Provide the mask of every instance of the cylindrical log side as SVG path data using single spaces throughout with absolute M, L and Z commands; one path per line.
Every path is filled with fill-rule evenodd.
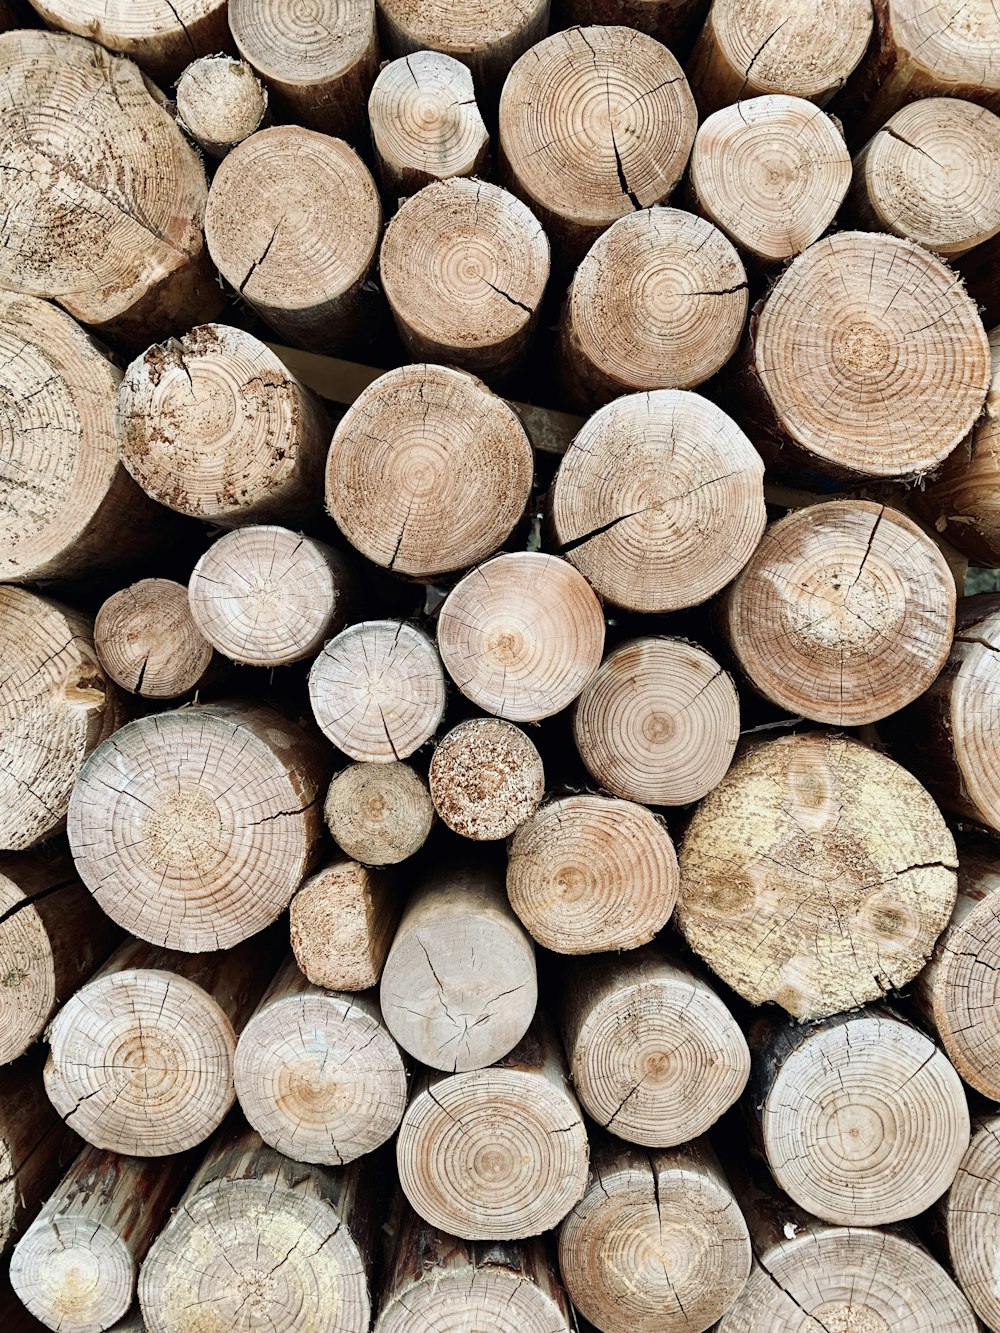
M 316 985 L 332 990 L 365 991 L 378 983 L 405 901 L 402 887 L 390 869 L 374 869 L 343 858 L 328 865 L 306 880 L 290 903 L 290 942 L 301 971 Z
M 709 0 L 554 0 L 553 29 L 575 26 L 620 24 L 647 33 L 675 52 L 685 50 L 704 19 Z
M 435 812 L 427 783 L 413 767 L 400 761 L 386 763 L 356 762 L 338 772 L 330 784 L 324 803 L 324 816 L 331 834 L 345 855 L 366 865 L 378 866 L 398 864 L 416 853 L 425 842 L 433 825 Z
M 94 637 L 97 658 L 109 677 L 122 689 L 146 699 L 172 699 L 196 689 L 213 665 L 213 645 L 204 637 L 191 614 L 186 586 L 164 578 L 147 578 L 121 589 L 103 602 L 95 618 Z
M 494 718 L 473 718 L 459 724 L 442 737 L 435 748 L 429 771 L 429 789 L 436 813 L 449 828 L 464 837 L 477 841 L 494 841 L 508 837 L 536 812 L 544 794 L 545 776 L 541 756 L 528 734 L 510 722 Z
M 226 55 L 213 54 L 201 57 L 187 66 L 177 83 L 176 98 L 178 123 L 209 157 L 221 159 L 234 147 L 266 124 L 268 117 L 268 94 L 249 64 Z
M 975 1312 L 991 1331 L 1000 1327 L 1000 1296 L 996 1281 L 996 1255 L 1000 1240 L 1000 1116 L 992 1115 L 977 1119 L 969 1148 L 963 1159 L 951 1188 L 938 1207 L 938 1218 L 943 1224 L 943 1236 L 948 1260 L 962 1290 Z

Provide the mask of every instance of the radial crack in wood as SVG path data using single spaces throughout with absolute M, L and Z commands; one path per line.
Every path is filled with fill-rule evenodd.
M 196 689 L 213 663 L 213 646 L 202 634 L 191 613 L 187 588 L 169 579 L 148 578 L 123 588 L 103 602 L 95 620 L 94 635 L 97 657 L 106 673 L 123 689 L 147 699 L 172 699 Z

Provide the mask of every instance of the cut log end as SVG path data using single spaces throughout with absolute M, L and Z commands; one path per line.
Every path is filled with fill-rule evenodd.
M 538 750 L 524 731 L 508 722 L 492 718 L 476 718 L 457 725 L 440 740 L 430 764 L 429 789 L 436 812 L 447 826 L 463 836 L 480 842 L 506 838 L 535 813 L 544 793 L 544 769 Z
M 102 604 L 95 621 L 95 648 L 102 667 L 117 684 L 131 693 L 150 699 L 173 699 L 196 688 L 212 662 L 212 644 L 203 636 L 191 614 L 185 586 L 168 579 L 150 578 L 131 585 L 114 594 Z
M 402 898 L 389 872 L 373 870 L 349 860 L 334 863 L 309 878 L 292 900 L 290 912 L 291 945 L 300 968 L 313 984 L 332 990 L 363 991 L 377 984 L 401 914 Z
M 1000 1299 L 996 1279 L 996 1254 L 1000 1239 L 1000 1200 L 997 1182 L 1000 1178 L 1000 1116 L 991 1116 L 977 1122 L 970 1146 L 962 1161 L 951 1189 L 942 1206 L 949 1260 L 962 1288 L 976 1312 L 989 1329 L 1000 1327 Z M 936 1318 L 928 1327 L 941 1327 Z
M 388 763 L 361 762 L 350 765 L 335 776 L 326 795 L 324 815 L 332 836 L 347 856 L 364 864 L 377 866 L 398 864 L 415 854 L 426 841 L 434 821 L 434 808 L 426 781 L 406 763 L 393 761 Z
M 176 99 L 179 122 L 200 147 L 213 158 L 222 158 L 234 147 L 262 127 L 267 115 L 268 100 L 266 91 L 248 64 L 224 55 L 212 55 L 200 58 L 187 66 L 177 84 Z

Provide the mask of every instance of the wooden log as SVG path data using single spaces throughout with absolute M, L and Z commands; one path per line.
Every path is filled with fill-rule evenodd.
M 376 870 L 342 859 L 322 869 L 306 881 L 292 901 L 290 912 L 290 941 L 300 969 L 313 984 L 327 989 L 354 992 L 367 990 L 377 985 L 402 912 L 404 898 L 390 871 Z
M 339 1168 L 299 1164 L 266 1147 L 255 1132 L 234 1126 L 214 1142 L 168 1225 L 154 1243 L 142 1267 L 137 1292 L 148 1333 L 192 1333 L 192 1319 L 201 1320 L 204 1330 L 258 1328 L 276 1330 L 337 1328 L 338 1333 L 367 1333 L 371 1316 L 370 1281 L 381 1214 L 379 1181 L 366 1161 Z
M 322 829 L 321 801 L 328 771 L 328 758 L 317 735 L 265 706 L 252 703 L 212 703 L 149 716 L 130 723 L 96 751 L 80 773 L 70 805 L 68 832 L 78 872 L 108 916 L 141 939 L 189 952 L 230 947 L 274 922 L 316 860 Z
M 588 771 L 603 789 L 623 799 L 656 805 L 686 805 L 703 797 L 724 778 L 735 753 L 740 727 L 739 699 L 731 678 L 705 650 L 686 640 L 649 635 L 623 642 L 610 652 L 576 703 L 572 721 L 574 741 Z
M 338 424 L 329 453 L 326 475 L 326 507 L 347 539 L 376 565 L 422 580 L 468 567 L 492 554 L 507 538 L 527 507 L 532 483 L 533 454 L 526 434 L 513 410 L 472 375 L 450 367 L 409 365 L 387 372 L 362 392 Z
M 632 211 L 666 201 L 685 169 L 697 125 L 696 108 L 681 67 L 667 48 L 653 38 L 629 28 L 595 26 L 554 33 L 518 59 L 505 82 L 499 110 L 499 145 L 506 182 L 538 215 L 562 264 L 577 264 L 591 243 L 614 221 Z
M 982 312 L 984 322 L 988 328 L 1000 324 L 1000 262 L 1000 237 L 995 236 L 954 261 L 956 268 L 967 285 L 968 290 Z
M 493 841 L 506 838 L 535 813 L 544 794 L 545 778 L 541 756 L 529 736 L 514 724 L 495 718 L 472 718 L 451 729 L 437 744 L 430 764 L 429 785 L 434 808 L 444 823 L 457 834 L 478 841 Z
M 76 875 L 70 856 L 50 846 L 46 851 L 0 858 L 0 1064 L 7 1064 L 24 1053 L 40 1035 L 53 1014 L 110 954 L 122 934 L 98 907 Z
M 536 217 L 520 199 L 490 182 L 458 178 L 435 182 L 404 202 L 388 227 L 380 253 L 380 278 L 403 343 L 413 361 L 443 362 L 485 377 L 503 377 L 524 358 L 537 325 L 539 308 L 549 274 L 549 243 Z
M 870 502 L 849 500 L 813 505 L 793 511 L 771 526 L 747 565 L 722 595 L 719 620 L 734 656 L 757 690 L 779 707 L 795 715 L 837 726 L 861 726 L 892 715 L 928 689 L 948 658 L 955 621 L 955 582 L 938 545 L 898 509 Z
M 707 1328 L 730 1308 L 745 1284 L 752 1263 L 748 1228 L 708 1140 L 697 1139 L 671 1151 L 642 1152 L 602 1135 L 593 1145 L 592 1177 L 587 1192 L 562 1223 L 558 1239 L 560 1269 L 574 1305 L 604 1333 L 686 1333 Z
M 80 1153 L 15 1248 L 9 1273 L 15 1293 L 32 1315 L 60 1333 L 89 1333 L 109 1328 L 128 1313 L 134 1301 L 139 1267 L 190 1173 L 190 1161 L 181 1155 L 163 1161 L 138 1159 L 87 1147 Z
M 851 158 L 838 123 L 803 97 L 770 94 L 721 108 L 703 121 L 696 137 L 689 166 L 689 187 L 694 205 L 759 267 L 779 263 L 804 250 L 828 230 L 851 185 Z
M 972 1139 L 949 1192 L 939 1206 L 948 1260 L 966 1298 L 989 1330 L 1000 1328 L 1000 1298 L 996 1278 L 996 1257 L 1000 1243 L 1000 1209 L 997 1196 L 1000 1177 L 1000 1115 L 980 1117 L 975 1123 Z
M 55 299 L 75 318 L 112 336 L 147 345 L 152 338 L 215 316 L 223 300 L 204 249 L 201 222 L 207 187 L 202 163 L 134 65 L 76 37 L 25 29 L 0 35 L 0 175 L 11 224 L 0 258 L 0 281 L 5 289 Z M 94 162 L 115 162 L 115 172 L 95 173 Z
M 510 1055 L 489 1068 L 444 1075 L 427 1070 L 416 1083 L 397 1138 L 397 1162 L 402 1190 L 416 1212 L 430 1224 L 465 1240 L 523 1240 L 554 1227 L 583 1195 L 587 1183 L 589 1150 L 585 1126 L 566 1074 L 564 1061 L 553 1028 L 539 1017 Z
M 672 1148 L 703 1135 L 742 1094 L 750 1073 L 750 1055 L 745 1038 L 731 1012 L 708 983 L 679 960 L 660 949 L 646 947 L 620 958 L 609 956 L 579 960 L 569 971 L 563 991 L 562 1033 L 573 1083 L 585 1111 L 619 1139 L 649 1147 Z
M 557 0 L 554 28 L 593 25 L 620 24 L 647 33 L 674 51 L 684 49 L 702 22 L 709 0 L 561 0 Z
M 46 1092 L 59 1114 L 76 1133 L 97 1148 L 142 1157 L 160 1157 L 184 1151 L 206 1140 L 219 1126 L 234 1102 L 233 1063 L 237 1035 L 252 1013 L 265 983 L 261 942 L 248 943 L 226 953 L 187 955 L 130 940 L 121 946 L 98 973 L 62 1006 L 48 1030 L 49 1054 L 44 1073 Z
M 350 758 L 359 761 L 386 763 L 406 759 L 434 735 L 443 717 L 446 695 L 444 672 L 434 644 L 423 631 L 405 621 L 377 620 L 350 625 L 327 644 L 314 662 L 309 675 L 310 700 L 317 723 L 328 739 Z
M 318 4 L 274 6 L 271 0 L 229 0 L 229 22 L 239 53 L 254 68 L 272 91 L 286 120 L 359 143 L 365 136 L 365 111 L 368 95 L 378 70 L 378 48 L 374 0 L 353 0 L 348 5 L 335 0 L 319 0 Z
M 714 375 L 733 355 L 744 329 L 748 305 L 746 273 L 736 251 L 724 235 L 704 219 L 677 209 L 656 207 L 622 217 L 595 241 L 573 277 L 561 318 L 558 349 L 561 381 L 569 398 L 586 411 L 598 407 L 623 393 L 668 388 L 692 388 Z
M 7 664 L 0 682 L 0 849 L 21 851 L 63 830 L 72 789 L 86 759 L 123 721 L 123 707 L 116 689 L 100 667 L 93 644 L 93 622 L 61 604 L 14 586 L 0 587 L 0 660 Z
M 847 231 L 823 238 L 792 262 L 751 319 L 747 341 L 728 387 L 735 415 L 772 469 L 850 480 L 918 477 L 943 461 L 970 431 L 982 408 L 990 378 L 989 347 L 977 310 L 949 267 L 915 243 L 891 236 Z
M 205 236 L 212 259 L 227 282 L 279 334 L 290 341 L 329 351 L 351 346 L 370 335 L 374 309 L 369 276 L 375 263 L 382 225 L 381 207 L 375 183 L 360 157 L 343 141 L 294 124 L 259 130 L 232 150 L 216 170 L 205 211 Z
M 310 984 L 291 955 L 280 969 L 239 1038 L 234 1064 L 235 1091 L 246 1118 L 267 1144 L 297 1161 L 341 1166 L 380 1147 L 396 1132 L 405 1107 L 408 1093 L 407 1072 L 401 1053 L 384 1025 L 375 992 L 351 995 L 331 993 Z
M 546 949 L 562 954 L 610 953 L 646 944 L 666 925 L 675 905 L 680 879 L 673 843 L 664 824 L 641 805 L 591 794 L 576 794 L 546 803 L 515 832 L 508 849 L 507 892 L 512 907 L 535 940 Z
M 506 1056 L 523 1038 L 533 1018 L 538 998 L 534 944 L 510 909 L 500 872 L 487 863 L 462 861 L 450 866 L 437 867 L 427 875 L 407 904 L 387 958 L 380 983 L 380 1001 L 386 1026 L 400 1045 L 425 1066 L 451 1073 L 483 1068 Z
M 441 52 L 420 50 L 384 64 L 374 83 L 368 104 L 368 115 L 379 174 L 387 201 L 409 196 L 435 180 L 485 175 L 489 153 L 489 135 L 477 106 L 472 75 L 466 64 Z
M 753 1004 L 775 1001 L 797 1018 L 821 1017 L 863 1004 L 907 983 L 922 968 L 955 903 L 957 859 L 953 839 L 936 805 L 918 781 L 888 757 L 853 740 L 815 731 L 764 742 L 748 748 L 691 818 L 680 853 L 681 885 L 675 922 L 691 946 L 728 985 Z
M 426 781 L 409 764 L 394 761 L 387 763 L 360 762 L 350 765 L 335 775 L 325 798 L 324 815 L 331 834 L 346 855 L 367 865 L 380 866 L 397 864 L 415 854 L 426 841 L 434 821 L 434 808 Z
M 570 1333 L 572 1316 L 566 1295 L 543 1241 L 474 1243 L 459 1240 L 427 1224 L 403 1202 L 393 1217 L 391 1257 L 373 1333 L 407 1333 L 415 1324 L 430 1329 L 488 1328 L 493 1333 Z
M 185 68 L 177 84 L 176 101 L 179 124 L 209 157 L 220 160 L 234 147 L 266 124 L 268 117 L 268 95 L 249 64 L 226 55 L 213 54 L 200 57 Z
M 702 119 L 723 107 L 764 94 L 784 94 L 805 98 L 822 106 L 839 90 L 864 56 L 874 26 L 870 0 L 837 0 L 831 5 L 818 0 L 804 0 L 791 11 L 778 0 L 762 0 L 750 6 L 738 0 L 715 0 L 687 65 L 687 73 Z
M 715 594 L 738 573 L 759 543 L 766 521 L 763 488 L 764 464 L 746 436 L 724 411 L 700 395 L 678 390 L 658 390 L 615 400 L 588 419 L 564 455 L 552 490 L 551 517 L 555 538 L 565 555 L 609 601 L 635 611 L 662 612 L 699 604 Z
M 119 394 L 115 425 L 124 464 L 142 487 L 161 505 L 225 526 L 279 518 L 284 522 L 315 511 L 331 426 L 321 403 L 288 372 L 278 357 L 252 335 L 227 325 L 209 324 L 188 331 L 180 338 L 148 349 L 128 367 Z
M 102 602 L 94 624 L 95 652 L 104 671 L 120 688 L 147 699 L 172 699 L 196 689 L 213 663 L 213 646 L 201 633 L 192 615 L 185 586 L 168 579 L 148 578 L 123 588 Z

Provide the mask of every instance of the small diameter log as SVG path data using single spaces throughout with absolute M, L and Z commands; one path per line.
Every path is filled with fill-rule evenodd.
M 942 1201 L 940 1211 L 943 1219 L 948 1258 L 964 1294 L 977 1314 L 991 1331 L 1000 1328 L 1000 1296 L 996 1276 L 996 1257 L 1000 1244 L 1000 1117 L 994 1115 L 977 1120 L 969 1148 L 962 1161 L 951 1189 Z
M 122 934 L 98 907 L 76 874 L 70 857 L 63 852 L 45 852 L 0 858 L 0 1064 L 6 1064 L 23 1054 L 41 1034 L 52 1015 L 110 954 Z
M 5 289 L 56 299 L 74 318 L 142 346 L 174 329 L 214 317 L 223 301 L 203 244 L 202 223 L 207 187 L 203 164 L 135 65 L 80 38 L 25 29 L 0 35 L 0 167 L 5 201 L 13 221 L 0 257 L 0 281 Z M 114 172 L 95 172 L 95 162 L 115 162 Z
M 673 50 L 684 49 L 704 18 L 709 0 L 560 0 L 556 0 L 556 20 L 552 27 L 619 24 L 645 32 Z
M 481 180 L 454 179 L 433 183 L 403 203 L 387 230 L 380 253 L 380 278 L 401 338 L 413 361 L 444 362 L 486 377 L 503 377 L 525 356 L 537 323 L 538 311 L 549 275 L 549 243 L 537 219 L 523 202 L 502 188 Z
M 592 1118 L 618 1138 L 648 1147 L 666 1148 L 687 1142 L 706 1132 L 743 1092 L 750 1073 L 750 1055 L 744 1035 L 726 1005 L 701 977 L 659 949 L 644 948 L 620 958 L 610 956 L 581 960 L 570 969 L 563 992 L 562 1032 L 573 1084 L 584 1108 Z
M 680 853 L 681 883 L 676 922 L 688 942 L 726 983 L 754 1005 L 774 1000 L 797 1018 L 821 1017 L 863 1004 L 907 983 L 920 969 L 950 917 L 955 902 L 957 857 L 952 836 L 931 797 L 908 772 L 885 756 L 853 740 L 818 732 L 785 737 L 749 747 L 691 818 Z
M 568 1300 L 542 1240 L 479 1244 L 461 1241 L 428 1225 L 410 1208 L 403 1203 L 396 1218 L 395 1241 L 374 1333 L 408 1333 L 416 1326 L 436 1330 L 489 1329 L 491 1333 L 570 1333 L 572 1319 Z
M 189 952 L 230 947 L 267 926 L 282 913 L 315 860 L 322 831 L 321 801 L 329 764 L 319 737 L 260 704 L 234 703 L 193 706 L 138 719 L 101 745 L 81 771 L 70 805 L 68 831 L 78 873 L 110 917 L 142 940 Z
M 656 207 L 622 217 L 596 240 L 572 280 L 560 324 L 559 351 L 561 380 L 569 396 L 585 410 L 597 407 L 624 393 L 665 388 L 692 388 L 715 374 L 735 352 L 746 322 L 748 300 L 746 273 L 734 247 L 720 231 L 702 218 L 677 209 Z
M 377 1232 L 382 1220 L 377 1177 L 365 1162 L 338 1169 L 294 1162 L 264 1145 L 255 1131 L 235 1129 L 221 1133 L 144 1262 L 139 1279 L 139 1300 L 148 1333 L 192 1333 L 193 1328 L 228 1330 L 258 1328 L 283 1333 L 307 1329 L 336 1329 L 338 1333 L 367 1333 L 371 1319 L 370 1279 Z
M 417 889 L 404 911 L 381 976 L 380 999 L 386 1025 L 398 1043 L 424 1065 L 451 1073 L 483 1068 L 506 1056 L 526 1034 L 538 1003 L 534 944 L 510 909 L 500 873 L 485 864 L 461 864 L 433 871 Z
M 407 1072 L 400 1052 L 385 1027 L 374 992 L 356 995 L 334 994 L 311 985 L 291 957 L 280 970 L 239 1038 L 234 1065 L 235 1091 L 245 1116 L 267 1144 L 299 1162 L 343 1165 L 383 1145 L 397 1129 L 407 1101 Z
M 489 135 L 477 106 L 472 76 L 466 64 L 440 52 L 420 50 L 384 65 L 375 81 L 368 101 L 368 115 L 380 178 L 388 201 L 407 196 L 436 180 L 485 174 L 489 153 Z
M 326 507 L 347 539 L 376 565 L 422 580 L 468 567 L 492 554 L 508 537 L 527 507 L 532 485 L 533 453 L 526 432 L 512 408 L 471 374 L 444 366 L 408 365 L 383 374 L 360 394 L 338 424 L 329 453 L 326 475 Z
M 321 0 L 317 3 L 273 5 L 273 0 L 229 0 L 229 23 L 239 52 L 264 80 L 280 104 L 286 120 L 358 142 L 364 137 L 366 101 L 378 70 L 375 0 Z M 346 214 L 337 221 L 340 228 L 349 219 Z
M 318 725 L 329 740 L 353 760 L 386 763 L 407 758 L 435 734 L 443 716 L 446 697 L 444 672 L 434 643 L 422 630 L 401 620 L 379 620 L 350 625 L 327 644 L 314 662 L 309 675 L 310 702 Z
M 367 167 L 347 143 L 296 125 L 284 125 L 256 132 L 231 151 L 215 173 L 205 212 L 205 236 L 213 260 L 227 282 L 286 340 L 319 351 L 338 352 L 367 337 L 372 313 L 369 276 L 375 262 L 383 222 L 378 192 Z
M 824 105 L 845 82 L 864 56 L 873 29 L 872 0 L 800 0 L 791 11 L 781 0 L 757 0 L 752 6 L 740 0 L 715 0 L 687 65 L 687 73 L 702 119 L 722 107 L 763 94 L 789 94 Z
M 292 900 L 290 912 L 290 940 L 299 968 L 313 984 L 332 990 L 363 991 L 377 985 L 397 927 L 404 901 L 401 889 L 388 870 L 374 870 L 349 860 L 339 860 L 309 878 Z
M 220 160 L 239 143 L 265 125 L 268 114 L 268 96 L 250 65 L 226 55 L 209 55 L 197 59 L 187 66 L 177 84 L 176 99 L 178 120 L 181 126 L 208 156 Z
M 747 1225 L 708 1140 L 698 1139 L 672 1151 L 642 1152 L 603 1136 L 595 1142 L 591 1182 L 582 1200 L 572 1209 L 560 1228 L 558 1246 L 561 1272 L 575 1307 L 603 1333 L 702 1333 L 732 1306 L 747 1280 L 751 1264 L 751 1248 Z
M 685 169 L 697 126 L 697 112 L 683 71 L 670 51 L 653 38 L 629 28 L 595 26 L 554 33 L 520 58 L 509 73 L 500 102 L 499 139 L 503 168 L 511 189 L 527 202 L 540 219 L 563 263 L 578 263 L 589 246 L 613 221 L 633 211 L 666 201 Z
M 93 622 L 68 608 L 18 587 L 0 587 L 0 660 L 6 664 L 0 684 L 0 850 L 23 850 L 63 829 L 72 790 L 86 758 L 123 721 L 123 707 L 116 689 L 100 668 L 93 642 Z
M 535 813 L 544 795 L 545 778 L 542 760 L 535 745 L 524 731 L 508 722 L 492 718 L 473 718 L 454 727 L 438 743 L 430 764 L 429 785 L 434 808 L 444 823 L 456 833 L 477 841 L 493 841 L 506 838 Z
M 555 1033 L 544 1019 L 538 1018 L 520 1044 L 506 1058 L 489 1068 L 447 1075 L 427 1071 L 417 1083 L 397 1138 L 397 1162 L 401 1186 L 412 1207 L 431 1225 L 466 1240 L 510 1240 L 536 1236 L 556 1225 L 583 1196 L 587 1184 L 589 1150 L 585 1126 L 566 1074 L 564 1061 Z
M 186 332 L 180 339 L 150 348 L 128 367 L 118 398 L 116 426 L 123 462 L 131 474 L 156 501 L 182 513 L 227 527 L 279 517 L 283 522 L 319 509 L 318 497 L 331 426 L 321 403 L 287 371 L 274 352 L 246 331 L 212 323 Z
M 233 1063 L 237 1035 L 253 1011 L 265 983 L 260 971 L 264 956 L 258 942 L 225 953 L 184 955 L 132 940 L 125 943 L 93 979 L 64 1004 L 46 1032 L 50 1048 L 44 1083 L 50 1100 L 68 1125 L 95 1147 L 141 1157 L 159 1157 L 184 1151 L 206 1140 L 218 1127 L 234 1102 Z
M 147 699 L 172 699 L 195 690 L 213 664 L 213 646 L 201 633 L 190 611 L 187 588 L 169 579 L 149 577 L 112 594 L 102 605 L 95 620 L 94 635 L 96 655 L 109 677 L 123 689 Z
M 13 1240 L 36 1215 L 40 1206 L 80 1148 L 80 1139 L 60 1118 L 46 1096 L 42 1078 L 43 1050 L 37 1046 L 16 1063 L 0 1068 L 0 1254 L 5 1252 Z
M 948 658 L 955 621 L 955 582 L 939 546 L 905 515 L 888 506 L 861 501 L 835 501 L 795 510 L 770 527 L 746 567 L 723 594 L 719 621 L 740 667 L 761 694 L 792 714 L 837 726 L 860 726 L 892 715 L 928 689 Z
M 673 844 L 664 824 L 640 804 L 588 794 L 570 796 L 547 803 L 516 831 L 508 849 L 507 888 L 510 904 L 534 939 L 545 948 L 561 954 L 609 953 L 646 944 L 666 925 L 676 901 L 680 876 Z
M 700 799 L 723 779 L 733 759 L 740 732 L 739 698 L 731 678 L 705 650 L 687 640 L 646 635 L 621 644 L 608 655 L 578 701 L 573 716 L 573 736 L 584 765 L 603 789 L 626 800 L 661 806 L 685 805 Z
M 434 821 L 434 808 L 426 781 L 408 764 L 396 761 L 387 763 L 364 762 L 351 764 L 336 775 L 330 785 L 324 804 L 324 815 L 331 834 L 346 855 L 366 865 L 380 866 L 397 864 L 415 854 L 426 841 Z
M 164 1161 L 138 1159 L 87 1147 L 81 1152 L 14 1250 L 10 1269 L 11 1285 L 26 1309 L 49 1328 L 65 1333 L 100 1333 L 128 1313 L 134 1301 L 139 1267 L 190 1173 L 190 1161 L 181 1155 Z
M 894 236 L 842 231 L 814 243 L 785 270 L 752 320 L 742 363 L 731 385 L 735 413 L 767 460 L 784 468 L 849 480 L 919 476 L 942 462 L 968 433 L 982 409 L 990 378 L 989 347 L 977 310 L 950 268 L 923 248 Z
M 561 461 L 552 492 L 551 517 L 555 538 L 567 557 L 608 601 L 637 612 L 664 612 L 699 604 L 715 594 L 741 570 L 758 544 L 766 522 L 763 486 L 764 464 L 745 434 L 727 414 L 703 396 L 679 390 L 660 390 L 618 398 L 591 417 L 580 430 Z
M 847 1226 L 871 1226 L 914 1217 L 932 1205 L 951 1185 L 970 1140 L 969 1111 L 961 1081 L 949 1061 L 926 1035 L 882 1009 L 861 1014 L 842 1015 L 808 1029 L 788 1022 L 771 1026 L 752 1037 L 755 1048 L 755 1071 L 750 1101 L 759 1124 L 763 1151 L 776 1182 L 804 1209 L 823 1220 Z
M 769 95 L 749 99 L 716 111 L 703 122 L 696 137 L 689 166 L 689 185 L 696 207 L 758 265 L 773 265 L 801 252 L 828 230 L 851 184 L 851 157 L 838 124 L 804 97 Z

